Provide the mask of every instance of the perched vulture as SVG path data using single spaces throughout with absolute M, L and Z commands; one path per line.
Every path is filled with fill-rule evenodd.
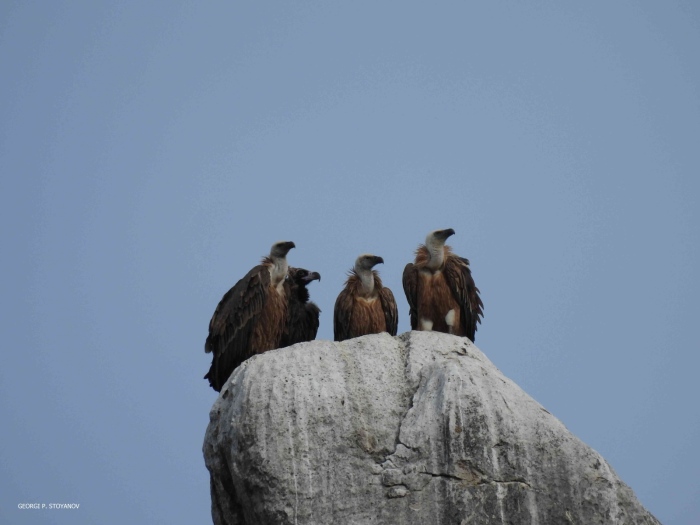
M 334 311 L 334 341 L 340 341 L 368 334 L 387 332 L 392 335 L 396 335 L 398 322 L 398 310 L 393 294 L 390 289 L 383 286 L 378 274 L 373 268 L 376 264 L 385 262 L 381 257 L 367 254 L 358 257 L 353 268 L 350 272 L 344 288 L 336 300 Z
M 272 246 L 269 256 L 263 258 L 260 265 L 254 267 L 225 294 L 217 306 L 209 325 L 209 334 L 205 343 L 205 352 L 213 354 L 211 369 L 205 376 L 214 390 L 220 391 L 234 369 L 251 356 L 279 347 L 280 342 L 287 318 L 287 301 L 285 279 L 288 269 L 286 254 L 295 246 L 293 242 L 278 242 Z
M 403 273 L 403 286 L 410 308 L 410 322 L 413 330 L 433 330 L 467 337 L 474 342 L 477 325 L 483 316 L 483 305 L 471 274 L 468 260 L 452 253 L 451 247 L 444 245 L 447 238 L 455 233 L 453 229 L 432 231 L 427 237 L 425 244 L 418 247 L 414 263 L 407 264 Z
M 290 346 L 296 343 L 314 340 L 318 330 L 320 309 L 315 303 L 309 301 L 310 297 L 307 285 L 312 281 L 322 279 L 318 272 L 310 272 L 304 269 L 289 267 L 286 286 L 287 290 L 288 304 L 287 322 L 281 338 L 280 348 Z

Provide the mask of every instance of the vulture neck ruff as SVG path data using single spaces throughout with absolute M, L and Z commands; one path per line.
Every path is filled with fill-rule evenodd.
M 442 268 L 445 258 L 445 247 L 444 242 L 441 242 L 433 238 L 426 239 L 426 247 L 428 254 L 428 260 L 425 266 L 428 269 L 432 271 L 436 271 Z
M 363 269 L 356 266 L 354 270 L 355 273 L 358 277 L 361 284 L 362 292 L 363 295 L 368 298 L 373 295 L 375 285 L 374 272 L 370 270 Z
M 284 292 L 284 283 L 288 270 L 288 265 L 286 257 L 277 257 L 269 256 L 262 260 L 264 264 L 268 265 L 270 273 L 272 286 L 275 287 L 278 293 L 283 294 Z

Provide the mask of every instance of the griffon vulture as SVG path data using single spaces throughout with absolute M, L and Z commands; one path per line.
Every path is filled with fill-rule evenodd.
M 288 307 L 287 320 L 280 344 L 280 348 L 290 346 L 296 343 L 314 340 L 318 331 L 320 310 L 314 302 L 309 301 L 310 297 L 307 285 L 314 280 L 321 280 L 321 275 L 316 272 L 310 272 L 306 269 L 289 267 L 286 288 L 287 286 Z
M 403 286 L 410 308 L 410 321 L 413 330 L 432 330 L 467 337 L 474 342 L 477 325 L 483 316 L 483 305 L 471 274 L 468 260 L 454 254 L 450 246 L 444 245 L 447 238 L 455 233 L 453 229 L 432 231 L 427 237 L 425 244 L 418 247 L 414 263 L 407 264 L 403 273 Z
M 295 247 L 294 242 L 278 242 L 272 246 L 269 256 L 263 258 L 260 265 L 254 267 L 225 294 L 217 306 L 209 325 L 209 334 L 205 343 L 205 352 L 213 354 L 211 369 L 205 376 L 214 390 L 220 391 L 233 370 L 249 357 L 279 347 L 280 342 L 287 318 L 287 299 L 285 283 L 288 267 L 286 256 L 290 249 Z
M 398 310 L 393 294 L 390 289 L 383 286 L 377 271 L 372 269 L 376 264 L 385 262 L 381 257 L 365 254 L 358 257 L 353 268 L 350 272 L 344 288 L 339 295 L 336 301 L 334 311 L 334 341 L 340 341 L 368 334 L 387 332 L 392 335 L 396 335 L 398 322 Z

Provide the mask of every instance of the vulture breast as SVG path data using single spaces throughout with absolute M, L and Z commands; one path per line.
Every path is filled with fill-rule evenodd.
M 418 324 L 419 328 L 459 335 L 463 335 L 460 322 L 460 306 L 455 299 L 442 271 L 432 273 L 428 271 L 420 271 L 419 276 L 417 305 L 420 305 L 418 315 Z

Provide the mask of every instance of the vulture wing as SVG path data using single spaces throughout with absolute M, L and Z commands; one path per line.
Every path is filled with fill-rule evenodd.
M 268 267 L 264 265 L 258 265 L 252 269 L 225 294 L 217 306 L 209 325 L 209 334 L 205 343 L 205 351 L 213 353 L 212 365 L 209 371 L 205 376 L 216 391 L 220 391 L 222 387 L 234 369 L 250 356 L 250 341 L 255 324 L 266 300 L 271 279 Z
M 418 325 L 417 302 L 418 271 L 413 263 L 408 263 L 405 267 L 402 280 L 404 290 L 409 307 L 410 322 L 412 330 L 416 330 Z
M 354 297 L 350 287 L 346 286 L 337 297 L 334 309 L 334 341 L 343 341 L 353 337 L 350 329 L 352 320 L 352 314 L 354 301 Z
M 387 332 L 394 337 L 397 334 L 398 322 L 398 308 L 393 293 L 389 288 L 384 287 L 379 291 L 379 295 L 384 313 L 385 316 Z
M 305 314 L 306 318 L 303 323 L 304 332 L 303 332 L 301 341 L 311 341 L 315 339 L 318 331 L 319 326 L 320 308 L 313 302 L 308 302 L 305 306 Z
M 461 307 L 461 327 L 465 335 L 473 342 L 475 338 L 475 333 L 477 329 L 477 323 L 481 322 L 480 317 L 483 317 L 483 304 L 479 295 L 479 290 L 476 286 L 471 273 L 468 259 L 455 256 L 451 256 L 446 259 L 444 271 L 447 283 L 450 288 L 453 295 Z

